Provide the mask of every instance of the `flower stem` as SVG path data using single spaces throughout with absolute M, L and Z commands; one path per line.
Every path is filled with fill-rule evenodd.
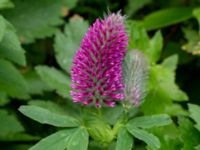
M 103 116 L 102 115 L 102 112 L 101 107 L 98 107 L 97 109 L 99 117 Z

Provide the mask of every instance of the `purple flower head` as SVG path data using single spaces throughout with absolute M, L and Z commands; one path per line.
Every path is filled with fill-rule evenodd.
M 97 107 L 101 107 L 102 103 L 112 107 L 115 105 L 115 101 L 123 99 L 124 95 L 123 91 L 124 87 L 122 79 L 122 62 L 124 58 L 126 51 L 126 47 L 128 43 L 128 37 L 125 31 L 124 21 L 124 17 L 119 13 L 112 13 L 103 20 L 97 19 L 93 25 L 89 27 L 89 29 L 82 41 L 81 45 L 76 54 L 73 60 L 73 65 L 71 69 L 71 74 L 72 82 L 71 86 L 73 90 L 70 92 L 74 102 L 80 102 L 87 105 L 94 102 Z

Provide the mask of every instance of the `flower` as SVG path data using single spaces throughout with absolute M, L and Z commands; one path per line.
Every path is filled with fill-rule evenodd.
M 125 91 L 124 89 L 125 94 L 124 103 L 126 103 L 129 105 L 139 106 L 142 102 L 142 101 L 145 97 L 147 92 L 146 93 L 148 74 L 148 66 L 147 61 L 144 55 L 141 51 L 136 50 L 132 50 L 134 51 L 131 51 L 127 57 L 126 57 L 123 70 L 123 76 L 125 87 Z
M 80 102 L 87 105 L 93 102 L 95 103 L 96 107 L 101 107 L 103 103 L 111 107 L 115 106 L 116 100 L 121 100 L 125 97 L 123 91 L 124 87 L 122 79 L 122 62 L 124 58 L 126 51 L 126 47 L 128 43 L 128 37 L 125 31 L 124 20 L 124 16 L 119 13 L 113 13 L 109 15 L 103 20 L 97 19 L 94 24 L 90 26 L 88 31 L 85 35 L 82 41 L 81 45 L 73 59 L 73 64 L 71 70 L 71 74 L 72 82 L 71 86 L 72 88 L 71 95 L 74 102 Z

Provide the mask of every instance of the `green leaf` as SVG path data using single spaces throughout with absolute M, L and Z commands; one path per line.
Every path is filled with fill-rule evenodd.
M 67 10 L 73 8 L 78 0 L 71 0 L 53 1 L 45 0 L 39 1 L 31 0 L 27 1 L 21 0 L 12 0 L 15 6 L 15 8 L 11 10 L 5 10 L 4 9 L 3 14 L 7 20 L 8 19 L 16 28 L 21 41 L 24 43 L 29 43 L 34 41 L 34 40 L 38 38 L 42 38 L 53 35 L 57 30 L 56 27 L 57 26 L 63 23 L 63 21 L 60 17 L 67 15 L 63 10 Z
M 67 146 L 67 150 L 87 150 L 88 148 L 89 135 L 86 129 L 84 128 L 78 128 L 73 134 L 70 139 Z
M 30 94 L 39 94 L 39 95 L 43 94 L 44 91 L 48 91 L 52 89 L 50 88 L 49 87 L 49 86 L 41 80 L 39 76 L 35 71 L 36 70 L 32 70 L 28 72 L 25 73 L 27 74 L 24 74 L 24 76 L 27 82 L 27 86 L 29 87 L 27 87 L 29 95 Z
M 88 23 L 81 18 L 76 17 L 78 18 L 73 17 L 75 18 L 70 19 L 69 23 L 65 25 L 65 33 L 57 32 L 54 45 L 56 55 L 56 59 L 61 68 L 67 71 L 68 72 L 70 72 L 71 67 L 72 63 L 72 60 L 76 52 L 80 45 L 81 41 L 81 40 L 83 37 L 88 28 Z
M 175 81 L 174 73 L 170 72 L 164 68 L 163 69 L 159 68 L 160 69 L 156 68 L 159 69 L 155 72 L 157 72 L 158 82 L 160 79 L 160 85 L 159 85 L 166 94 L 167 95 L 173 100 L 180 101 L 187 101 L 188 99 L 187 95 L 181 90 L 180 89 L 176 84 Z M 162 72 L 158 73 L 159 70 L 164 72 Z
M 177 64 L 177 58 L 175 57 L 170 57 L 165 59 L 161 65 L 155 65 L 150 68 L 150 77 L 149 79 L 150 83 L 150 87 L 149 94 L 147 95 L 145 103 L 143 103 L 142 109 L 145 113 L 149 114 L 160 113 L 167 113 L 168 107 L 172 107 L 173 103 L 173 101 L 186 101 L 188 100 L 188 96 L 176 85 L 175 80 L 175 73 L 174 68 L 176 68 Z M 171 63 L 169 66 L 169 61 L 171 61 Z M 157 105 L 159 102 L 159 106 Z
M 157 11 L 150 14 L 145 17 L 143 23 L 144 27 L 148 30 L 151 30 L 160 28 L 175 24 L 179 23 L 180 22 L 184 21 L 192 17 L 192 13 L 193 9 L 189 7 L 178 7 L 176 8 L 168 8 L 160 10 Z
M 8 97 L 6 93 L 2 91 L 0 91 L 0 106 L 3 106 L 7 104 L 8 102 L 9 104 L 9 100 Z
M 0 127 L 1 130 L 0 135 L 1 137 L 12 133 L 15 133 L 24 131 L 24 129 L 20 122 L 18 120 L 15 116 L 10 114 L 5 110 L 1 109 L 0 112 L 0 116 L 1 120 Z
M 163 126 L 158 128 L 154 128 L 150 130 L 159 138 L 161 145 L 161 146 L 159 150 L 181 150 L 182 144 L 182 143 L 180 139 L 180 130 L 178 129 L 176 124 L 174 123 L 171 124 L 166 126 Z
M 195 148 L 195 150 L 200 150 L 200 145 L 197 145 Z
M 147 116 L 137 117 L 129 121 L 128 124 L 131 126 L 133 126 L 141 128 L 149 128 L 163 126 L 167 125 L 173 122 L 172 121 L 170 118 L 171 117 L 165 114 L 160 114 L 158 115 Z
M 59 127 L 75 127 L 79 126 L 79 125 L 78 121 L 74 118 L 66 115 L 62 115 L 57 113 L 55 113 L 47 109 L 42 108 L 37 106 L 20 106 L 19 111 L 28 117 L 34 120 L 43 124 L 47 124 Z
M 169 69 L 171 71 L 175 71 L 177 67 L 178 61 L 178 55 L 175 54 L 175 55 L 170 56 L 163 60 L 165 61 L 162 62 L 162 66 L 165 68 Z
M 9 133 L 5 135 L 1 135 L 0 133 L 0 141 L 5 142 L 16 142 L 20 141 L 18 142 L 24 141 L 28 141 L 26 142 L 33 141 L 37 141 L 41 138 L 39 137 L 30 135 L 26 133 L 18 132 L 14 133 Z
M 190 115 L 191 118 L 194 119 L 197 124 L 200 124 L 200 106 L 193 104 L 188 104 Z
M 187 39 L 187 43 L 185 43 L 182 47 L 183 50 L 189 53 L 192 53 L 194 55 L 200 55 L 200 32 L 197 32 L 196 30 L 184 28 L 183 30 L 186 41 Z
M 148 49 L 149 49 L 150 45 L 150 43 L 149 38 L 145 29 L 139 24 L 132 21 L 127 21 L 126 24 L 129 38 L 128 49 L 131 50 L 135 50 L 133 49 L 140 50 L 144 51 Z
M 145 29 L 140 23 L 132 21 L 127 21 L 126 24 L 129 35 L 128 34 L 129 38 L 128 49 L 131 50 L 139 50 L 143 51 L 146 56 L 148 56 L 150 63 L 154 63 L 159 60 L 163 44 L 163 39 L 160 31 L 157 31 L 154 36 L 150 39 Z
M 198 131 L 194 128 L 193 124 L 189 119 L 181 117 L 180 118 L 179 116 L 178 121 L 180 132 L 180 137 L 183 143 L 183 147 L 182 150 L 191 150 L 195 148 L 193 147 L 196 147 L 200 142 L 200 135 Z
M 198 124 L 196 125 L 195 125 L 198 130 L 200 131 L 200 106 L 193 104 L 188 104 L 190 115 L 190 117 Z
M 0 0 L 0 9 L 11 8 L 15 7 L 14 6 L 14 4 L 9 0 Z
M 109 124 L 114 125 L 119 118 L 120 116 L 123 112 L 123 108 L 120 106 L 116 106 L 111 109 L 109 108 L 102 108 L 102 112 L 104 120 L 108 122 Z
M 5 30 L 2 37 L 0 36 L 2 39 L 0 41 L 0 51 L 1 57 L 7 58 L 8 59 L 20 65 L 26 66 L 25 52 L 21 46 L 21 45 L 17 36 L 15 32 L 15 30 L 13 26 L 7 21 L 1 17 L 1 20 L 3 20 L 5 25 L 6 25 L 6 29 L 4 29 Z
M 197 8 L 193 10 L 193 14 L 196 18 L 198 20 L 199 26 L 200 28 L 200 8 Z
M 51 67 L 43 66 L 38 66 L 34 69 L 36 69 L 36 71 L 42 80 L 43 81 L 48 85 L 51 89 L 56 90 L 57 93 L 62 96 L 67 98 L 71 99 L 70 92 L 70 81 L 71 83 L 69 76 L 66 75 L 62 72 L 53 67 L 49 68 Z
M 157 31 L 150 41 L 150 49 L 145 51 L 148 51 L 146 52 L 150 60 L 150 62 L 157 62 L 159 60 L 161 52 L 163 45 L 163 39 L 160 31 Z
M 140 140 L 141 140 L 148 144 L 149 147 L 153 149 L 159 149 L 160 147 L 160 142 L 158 138 L 152 134 L 147 132 L 147 131 L 137 128 L 129 124 L 127 126 L 128 131 L 132 134 L 132 135 Z
M 66 110 L 61 106 L 56 103 L 51 101 L 41 100 L 34 100 L 36 99 L 29 101 L 28 104 L 31 105 L 37 106 L 42 108 L 47 109 L 52 112 L 55 113 L 63 115 L 66 115 Z
M 165 110 L 167 114 L 172 116 L 177 115 L 188 116 L 188 111 L 183 108 L 180 104 L 174 103 L 170 105 L 166 107 L 165 106 Z
M 133 15 L 134 13 L 143 7 L 151 2 L 153 0 L 141 0 L 143 1 L 139 0 L 128 0 L 128 4 L 125 10 L 126 10 L 126 14 L 129 16 Z
M 127 129 L 123 127 L 124 128 L 121 128 L 118 134 L 116 146 L 116 150 L 131 150 L 133 145 L 133 137 L 128 133 Z
M 50 102 L 50 100 L 38 99 L 33 99 L 35 100 L 31 100 L 27 103 L 30 105 L 32 105 L 40 107 L 45 109 L 49 109 L 48 110 L 57 114 L 66 115 L 77 118 L 81 117 L 80 116 L 80 112 L 74 107 L 73 103 L 69 105 L 69 104 L 62 103 L 60 104 L 54 103 L 57 101 L 52 101 L 52 98 Z
M 6 29 L 6 25 L 3 17 L 0 15 L 0 43 L 4 35 Z
M 30 150 L 65 150 L 69 141 L 70 137 L 75 131 L 75 129 L 69 129 L 67 130 L 62 130 L 55 133 L 43 139 L 37 143 L 37 144 L 30 148 Z
M 27 84 L 24 78 L 18 70 L 8 61 L 1 59 L 0 60 L 0 68 L 4 68 L 0 70 L 0 91 L 2 91 L 8 95 L 14 98 L 23 99 L 25 99 L 29 98 L 28 92 L 27 89 Z
M 83 18 L 77 16 L 73 16 L 75 17 L 70 18 L 69 23 L 65 25 L 64 32 L 66 36 L 71 38 L 76 44 L 80 45 L 81 41 L 85 34 L 88 29 L 89 24 L 88 23 L 87 21 L 83 20 Z
M 158 77 L 157 75 L 158 80 L 160 80 L 161 86 L 164 90 L 169 96 L 172 99 L 178 101 L 186 101 L 188 100 L 188 96 L 181 90 L 179 88 L 176 84 L 175 81 L 175 69 L 177 65 L 178 61 L 176 56 L 171 56 L 167 58 L 166 58 L 161 65 L 162 67 L 159 68 L 157 73 Z M 158 72 L 159 72 L 159 69 L 160 69 L 163 71 L 160 75 Z M 169 61 L 171 61 L 171 66 L 169 66 Z M 163 77 L 162 73 L 164 74 L 165 72 L 165 74 Z M 163 69 L 162 69 L 161 68 L 163 67 Z M 168 62 L 168 66 L 167 64 Z M 165 70 L 166 69 L 168 70 Z M 162 75 L 162 78 L 161 76 Z

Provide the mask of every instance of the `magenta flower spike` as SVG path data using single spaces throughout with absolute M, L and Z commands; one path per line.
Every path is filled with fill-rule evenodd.
M 73 60 L 73 64 L 71 70 L 71 74 L 72 82 L 71 86 L 73 90 L 70 92 L 74 102 L 79 102 L 87 105 L 93 102 L 95 103 L 96 107 L 101 107 L 103 103 L 114 108 L 116 100 L 122 100 L 124 97 L 124 92 L 123 94 L 124 87 L 122 79 L 122 62 L 124 58 L 126 51 L 126 47 L 128 43 L 128 37 L 125 31 L 124 21 L 124 17 L 119 13 L 112 13 L 103 20 L 97 19 L 94 24 L 90 27 L 88 31 L 85 35 L 82 41 L 81 45 L 76 54 Z

